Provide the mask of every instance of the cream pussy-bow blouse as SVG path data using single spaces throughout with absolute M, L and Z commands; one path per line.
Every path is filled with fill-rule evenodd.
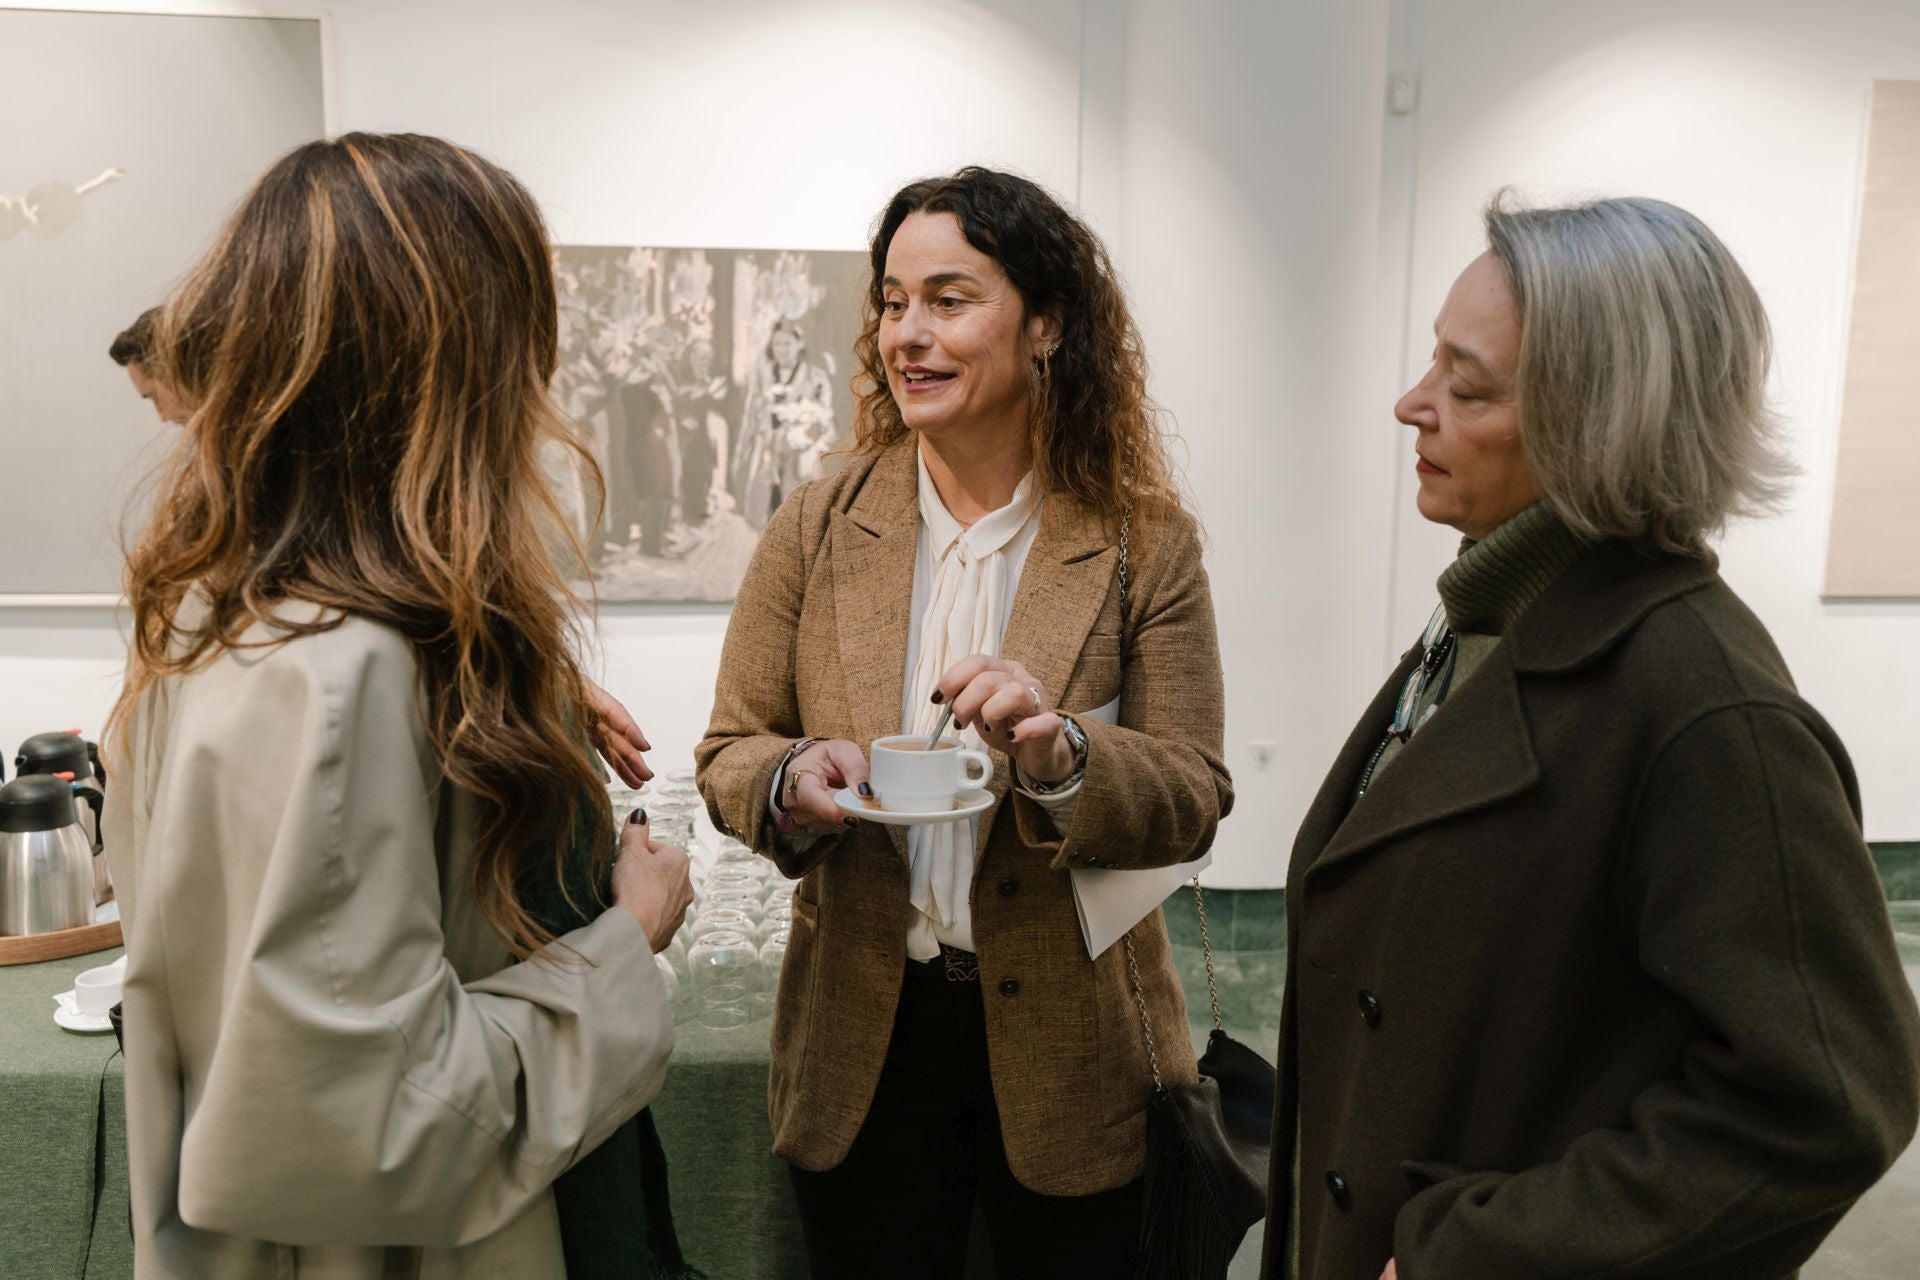
M 1022 479 L 1009 503 L 965 527 L 946 510 L 921 455 L 918 459 L 919 534 L 903 696 L 902 723 L 906 732 L 931 734 L 942 710 L 930 700 L 939 679 L 954 664 L 974 654 L 998 656 L 1024 564 L 1039 529 L 1041 501 L 1031 474 Z M 941 944 L 974 951 L 970 896 L 975 860 L 977 819 L 909 828 L 910 895 L 915 911 L 908 933 L 909 958 L 925 961 L 939 954 Z M 1047 808 L 1063 833 L 1078 789 L 1076 783 L 1046 795 L 1023 790 Z M 978 732 L 971 725 L 959 735 L 966 748 L 985 749 Z

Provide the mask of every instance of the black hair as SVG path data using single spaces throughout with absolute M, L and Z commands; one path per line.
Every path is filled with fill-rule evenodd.
M 124 367 L 134 363 L 146 363 L 153 334 L 154 324 L 160 309 L 154 306 L 145 311 L 130 325 L 113 339 L 109 349 L 110 358 L 118 365 Z

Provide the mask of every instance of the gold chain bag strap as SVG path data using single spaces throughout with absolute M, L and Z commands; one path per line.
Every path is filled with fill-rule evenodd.
M 1147 1138 L 1138 1280 L 1222 1280 L 1247 1231 L 1265 1215 L 1275 1075 L 1271 1064 L 1224 1032 L 1201 885 L 1196 875 L 1191 884 L 1199 923 L 1213 1027 L 1198 1065 L 1197 1083 L 1169 1087 L 1163 1079 L 1131 932 L 1123 937 L 1129 977 L 1140 1018 L 1153 1086 L 1146 1117 Z M 1121 521 L 1117 572 L 1122 618 L 1122 664 L 1124 669 L 1130 599 L 1129 550 L 1132 509 L 1129 504 Z

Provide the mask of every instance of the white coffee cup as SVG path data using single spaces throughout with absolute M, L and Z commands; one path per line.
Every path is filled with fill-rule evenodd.
M 960 790 L 984 788 L 992 778 L 992 760 L 983 752 L 962 748 L 956 739 L 943 738 L 929 751 L 925 735 L 905 734 L 874 739 L 870 751 L 870 785 L 879 808 L 889 812 L 934 813 L 952 810 Z
M 74 978 L 74 997 L 77 1013 L 88 1016 L 106 1016 L 113 1005 L 121 1001 L 124 969 L 117 963 L 83 971 Z

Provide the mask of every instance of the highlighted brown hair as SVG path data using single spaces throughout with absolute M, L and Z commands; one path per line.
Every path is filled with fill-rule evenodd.
M 421 136 L 352 134 L 297 148 L 262 176 L 157 320 L 149 359 L 195 408 L 146 530 L 127 560 L 125 591 L 133 609 L 132 654 L 113 723 L 121 725 L 156 678 L 198 670 L 222 652 L 327 630 L 351 614 L 391 626 L 411 640 L 418 662 L 420 715 L 443 773 L 482 805 L 472 887 L 488 925 L 519 956 L 550 940 L 523 904 L 522 886 L 558 875 L 570 832 L 584 822 L 604 858 L 611 850 L 610 818 L 595 801 L 602 776 L 583 744 L 587 713 L 568 568 L 584 577 L 584 555 L 542 474 L 543 450 L 569 450 L 598 489 L 599 472 L 547 395 L 559 343 L 550 249 L 536 203 L 508 173 L 457 145 Z M 276 607 L 287 600 L 323 605 L 322 620 L 289 626 Z M 272 621 L 274 640 L 241 639 L 252 624 Z
M 855 450 L 874 451 L 905 438 L 909 431 L 889 390 L 878 341 L 888 249 L 902 222 L 915 212 L 952 214 L 969 244 L 999 264 L 1021 297 L 1027 314 L 1052 314 L 1061 318 L 1061 340 L 1051 357 L 1034 361 L 1029 396 L 1033 468 L 1043 492 L 1069 492 L 1116 527 L 1130 503 L 1140 499 L 1182 509 L 1157 409 L 1148 396 L 1145 351 L 1109 257 L 1097 236 L 1043 188 L 1021 176 L 972 165 L 950 175 L 913 182 L 895 194 L 877 220 L 870 244 L 871 279 L 863 305 L 863 326 L 855 345 Z

